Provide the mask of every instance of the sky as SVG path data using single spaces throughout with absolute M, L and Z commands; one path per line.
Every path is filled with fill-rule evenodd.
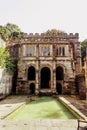
M 9 23 L 13 23 L 19 26 L 23 32 L 28 33 L 42 33 L 47 31 L 48 30 L 54 29 L 61 30 L 67 33 L 79 33 L 79 40 L 82 41 L 85 39 L 87 39 L 87 0 L 0 0 L 0 25 L 6 25 L 9 21 Z

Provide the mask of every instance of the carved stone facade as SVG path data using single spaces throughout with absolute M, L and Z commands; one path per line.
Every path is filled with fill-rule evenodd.
M 48 36 L 45 34 L 34 34 L 36 35 L 31 34 L 27 35 L 27 33 L 24 38 L 20 40 L 16 41 L 14 41 L 14 44 L 10 44 L 10 52 L 12 52 L 11 56 L 14 58 L 14 57 L 18 59 L 18 76 L 17 81 L 16 92 L 17 94 L 21 94 L 36 93 L 36 94 L 43 93 L 47 93 L 68 94 L 75 94 L 77 89 L 76 90 L 75 80 L 76 74 L 77 76 L 80 72 L 81 74 L 81 55 L 80 44 L 78 40 L 78 34 L 76 33 L 75 35 L 71 33 L 72 34 L 64 34 Z M 17 48 L 15 52 L 11 50 L 13 49 Z

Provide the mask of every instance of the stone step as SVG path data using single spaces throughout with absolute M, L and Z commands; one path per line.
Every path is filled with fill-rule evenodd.
M 52 90 L 50 89 L 40 89 L 39 94 L 41 96 L 46 95 L 44 96 L 48 96 L 52 95 Z

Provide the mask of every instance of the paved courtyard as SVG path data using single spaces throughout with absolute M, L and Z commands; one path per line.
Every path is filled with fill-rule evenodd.
M 77 130 L 78 123 L 77 120 L 61 120 L 55 119 L 49 120 L 51 119 L 41 120 L 8 120 L 8 121 L 3 119 L 4 117 L 14 111 L 19 107 L 24 104 L 27 99 L 28 99 L 27 96 L 10 96 L 5 99 L 0 101 L 0 130 L 10 130 L 14 129 L 19 130 Z M 78 102 L 80 106 L 80 101 L 79 102 L 77 98 L 76 101 L 74 97 L 74 101 L 72 97 L 67 97 L 69 96 L 65 97 L 65 99 L 66 97 L 68 101 L 72 101 L 70 102 L 75 104 L 75 101 L 77 106 Z M 81 105 L 81 107 L 83 102 L 84 105 L 82 106 L 87 105 L 86 103 L 87 103 L 86 101 L 81 101 L 82 102 Z M 86 110 L 85 111 L 86 113 Z

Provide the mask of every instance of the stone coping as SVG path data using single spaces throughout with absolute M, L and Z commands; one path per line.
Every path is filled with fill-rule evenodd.
M 58 99 L 60 101 L 71 111 L 75 116 L 76 114 L 76 117 L 82 119 L 87 120 L 87 117 L 82 113 L 74 106 L 68 101 L 63 97 L 59 96 Z

